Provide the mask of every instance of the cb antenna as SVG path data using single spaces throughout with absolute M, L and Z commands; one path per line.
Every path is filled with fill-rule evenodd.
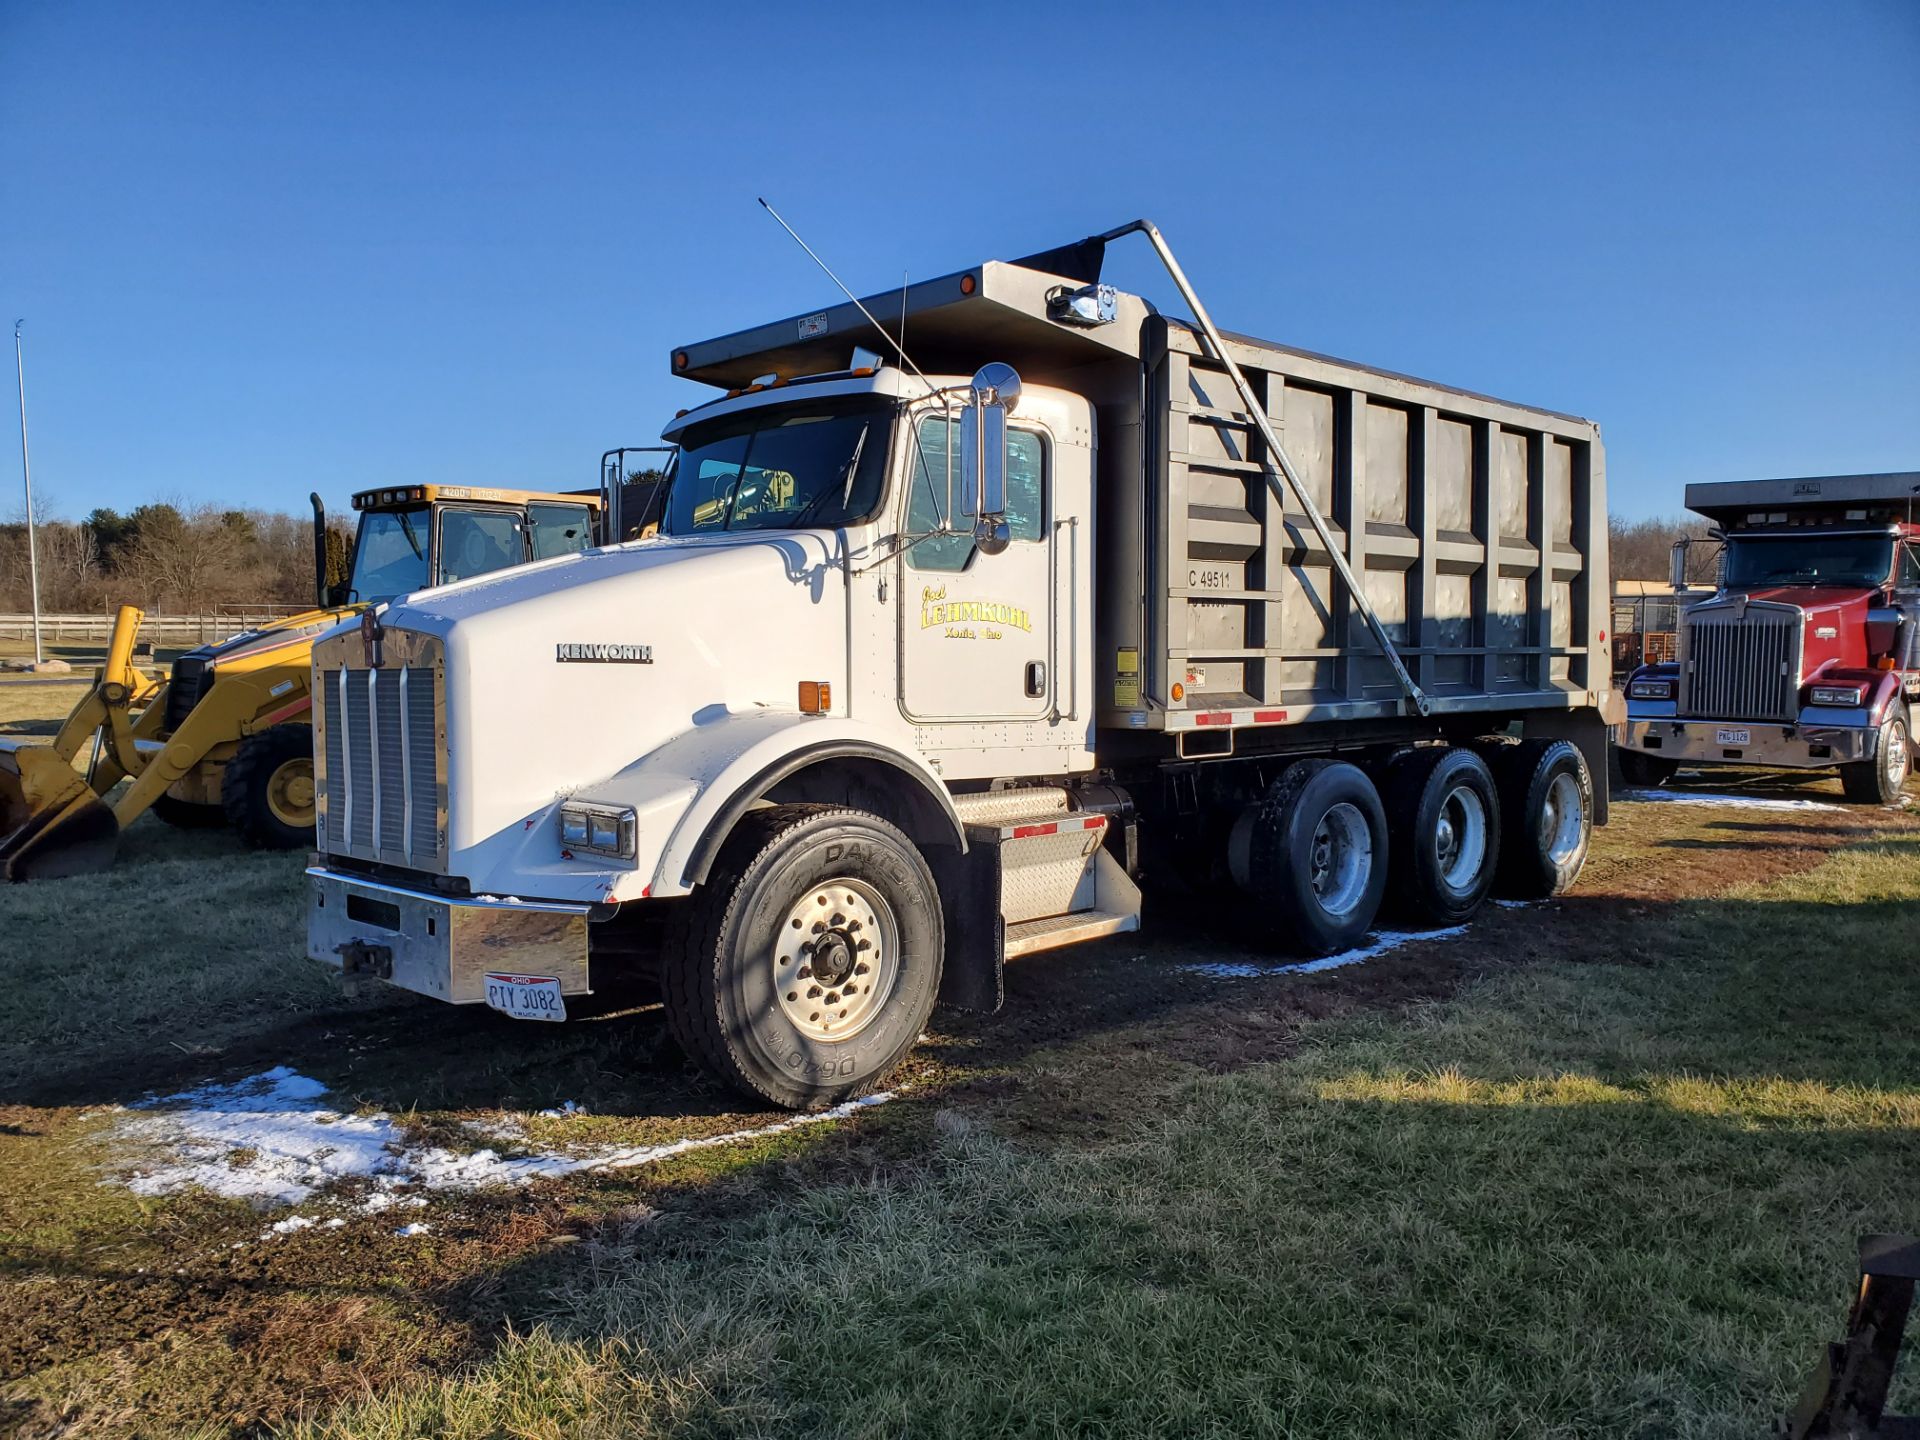
M 897 338 L 890 334 L 865 305 L 840 279 L 787 221 L 763 197 L 756 197 L 758 202 L 793 239 L 859 310 L 877 332 L 890 341 L 903 362 L 927 388 L 929 394 L 938 394 L 937 389 L 905 351 L 903 341 L 906 294 L 903 286 L 902 335 Z

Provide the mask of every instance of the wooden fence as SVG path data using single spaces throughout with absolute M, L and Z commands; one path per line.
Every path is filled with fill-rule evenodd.
M 142 640 L 164 648 L 190 647 L 232 636 L 278 617 L 299 612 L 305 607 L 288 604 L 263 604 L 251 606 L 226 606 L 202 615 L 146 615 L 140 631 Z M 105 646 L 115 621 L 112 614 L 42 614 L 39 622 L 44 646 L 84 644 Z M 0 614 L 0 641 L 32 642 L 33 620 L 30 614 Z

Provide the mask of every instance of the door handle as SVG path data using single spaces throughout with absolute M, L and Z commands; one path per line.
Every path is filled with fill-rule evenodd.
M 1025 693 L 1030 698 L 1037 698 L 1045 695 L 1047 667 L 1044 661 L 1035 661 L 1027 662 L 1025 673 Z

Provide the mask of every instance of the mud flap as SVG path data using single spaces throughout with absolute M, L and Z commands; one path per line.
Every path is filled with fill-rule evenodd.
M 964 853 L 948 848 L 930 854 L 941 896 L 946 897 L 946 953 L 937 1000 L 942 1005 L 984 1014 L 996 1013 L 1004 1002 L 1005 923 L 1001 911 L 1000 848 L 996 845 L 973 845 Z
M 0 749 L 0 874 L 10 881 L 55 878 L 90 873 L 109 867 L 116 855 L 120 830 L 117 819 L 69 762 L 48 746 Z

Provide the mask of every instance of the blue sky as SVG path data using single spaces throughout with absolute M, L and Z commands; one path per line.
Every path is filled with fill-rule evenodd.
M 0 316 L 24 316 L 36 485 L 62 514 L 171 496 L 298 510 L 315 487 L 336 506 L 362 485 L 440 479 L 584 487 L 607 446 L 647 442 L 696 389 L 666 372 L 670 347 L 831 300 L 831 286 L 753 202 L 762 193 L 861 291 L 1045 247 L 1146 214 L 1164 227 L 1217 319 L 1231 328 L 1600 420 L 1616 511 L 1675 513 L 1685 481 L 1920 466 L 1920 3 L 1213 5 L 1230 23 L 1202 31 L 1177 6 L 893 5 L 98 4 L 0 0 Z M 1167 303 L 1143 250 L 1125 249 L 1107 277 Z M 0 470 L 0 515 L 17 510 L 18 467 Z

